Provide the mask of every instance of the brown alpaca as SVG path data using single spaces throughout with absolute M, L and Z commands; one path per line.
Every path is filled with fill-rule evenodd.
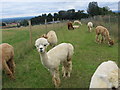
M 114 45 L 114 41 L 112 40 L 111 39 L 109 33 L 109 32 L 105 27 L 101 26 L 97 26 L 95 30 L 96 30 L 96 42 L 102 43 L 104 41 L 108 41 L 109 46 Z M 99 41 L 98 37 L 100 34 L 102 37 L 101 41 L 100 39 Z
M 74 28 L 71 21 L 70 20 L 67 24 L 68 26 L 68 30 L 73 29 L 74 29 Z
M 48 38 L 46 34 L 43 34 L 40 38 L 42 37 L 47 39 Z
M 15 79 L 14 75 L 15 71 L 15 64 L 13 59 L 14 57 L 14 48 L 10 45 L 6 43 L 4 43 L 0 45 L 0 54 L 1 52 L 0 60 L 1 64 L 2 62 L 2 67 L 3 69 L 6 73 L 11 79 Z

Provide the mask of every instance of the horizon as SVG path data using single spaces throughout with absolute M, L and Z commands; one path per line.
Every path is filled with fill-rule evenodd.
M 34 3 L 33 0 L 30 1 L 32 2 L 22 2 L 23 0 L 16 2 L 13 0 L 11 0 L 11 2 L 7 0 L 4 0 L 4 2 L 3 0 L 1 4 L 0 2 L 2 9 L 0 13 L 1 16 L 0 17 L 0 19 L 11 18 L 26 17 L 39 16 L 39 15 L 51 13 L 52 14 L 57 12 L 61 10 L 66 10 L 64 11 L 71 9 L 75 9 L 75 11 L 82 10 L 86 11 L 84 12 L 87 13 L 87 10 L 89 2 L 91 2 L 91 0 L 88 0 L 88 2 L 81 0 L 77 0 L 73 2 L 74 1 L 68 0 L 69 1 L 62 0 L 60 1 L 58 0 L 58 3 L 57 1 L 53 2 L 47 1 L 36 2 L 36 0 L 34 0 Z M 114 12 L 119 12 L 118 7 L 118 0 L 114 0 L 114 1 L 109 0 L 109 2 L 102 2 L 102 0 L 96 0 L 96 3 L 97 1 L 99 7 L 103 7 L 108 6 L 110 9 L 111 10 Z M 55 0 L 50 0 L 53 1 Z

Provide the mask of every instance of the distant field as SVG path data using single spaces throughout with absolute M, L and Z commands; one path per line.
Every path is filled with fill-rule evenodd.
M 67 27 L 65 23 L 61 24 L 55 24 L 54 26 L 56 33 L 58 37 L 58 44 L 63 42 L 67 42 L 72 43 L 75 49 L 74 54 L 72 59 L 73 63 L 73 70 L 70 78 L 64 78 L 61 76 L 60 75 L 61 81 L 61 87 L 59 88 L 88 88 L 89 86 L 91 77 L 98 66 L 101 62 L 109 60 L 118 61 L 118 43 L 115 43 L 115 45 L 111 47 L 110 47 L 106 44 L 102 44 L 100 45 L 96 43 L 95 42 L 95 35 L 94 28 L 92 33 L 90 33 L 87 31 L 87 27 L 84 23 L 81 27 L 80 25 L 80 29 L 70 30 L 72 31 L 67 30 Z M 52 24 L 48 26 L 47 30 L 46 30 L 44 25 L 38 26 L 40 25 L 33 26 L 32 29 L 33 42 L 32 47 L 30 46 L 29 35 L 29 28 L 27 27 L 18 28 L 10 29 L 3 30 L 2 35 L 3 33 L 3 43 L 8 43 L 14 46 L 15 50 L 15 56 L 16 70 L 16 74 L 15 72 L 16 79 L 15 81 L 11 81 L 6 75 L 7 74 L 3 73 L 3 88 L 52 88 L 54 87 L 51 79 L 52 79 L 50 74 L 47 70 L 41 63 L 39 54 L 36 49 L 34 45 L 35 40 L 40 36 L 48 31 L 53 29 L 53 25 Z

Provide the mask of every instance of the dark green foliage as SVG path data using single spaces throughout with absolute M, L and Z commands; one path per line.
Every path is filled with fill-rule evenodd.
M 66 11 L 62 10 L 57 13 L 53 13 L 55 14 L 53 16 L 50 12 L 48 15 L 44 14 L 41 15 L 43 16 L 39 16 L 31 19 L 32 23 L 32 25 L 40 24 L 44 24 L 45 23 L 45 19 L 47 19 L 47 23 L 48 22 L 52 21 L 53 17 L 55 21 L 59 18 L 59 20 L 64 20 L 62 19 L 66 20 L 70 20 L 79 19 L 80 20 L 82 18 L 87 18 L 88 16 L 88 14 L 84 13 L 84 10 L 80 10 L 82 11 L 78 10 L 78 12 L 75 12 L 75 9 L 70 9 Z
M 99 14 L 99 8 L 97 2 L 90 2 L 88 6 L 88 10 L 87 11 L 90 16 L 100 15 Z
M 2 26 L 7 26 L 5 25 L 7 24 L 2 22 Z
M 98 6 L 97 2 L 90 2 L 88 6 L 87 13 L 90 15 L 88 16 L 93 16 L 91 17 L 98 15 L 103 15 L 114 14 L 116 14 L 111 11 L 113 10 L 109 10 L 111 9 L 107 6 L 103 7 L 102 8 Z
M 31 21 L 32 25 L 44 24 L 45 23 L 45 19 L 47 19 L 47 22 L 51 22 L 53 19 L 53 17 L 55 21 L 58 20 L 59 17 L 59 20 L 81 20 L 83 18 L 88 18 L 89 16 L 93 17 L 94 16 L 101 15 L 116 14 L 112 12 L 109 8 L 109 7 L 106 6 L 101 8 L 102 7 L 99 7 L 97 2 L 90 2 L 88 6 L 87 13 L 84 12 L 84 10 L 78 10 L 76 13 L 75 9 L 70 9 L 66 11 L 67 10 L 61 10 L 57 13 L 54 13 L 53 16 L 50 12 L 47 16 L 47 14 L 43 14 L 37 17 L 32 18 Z M 23 26 L 24 26 L 28 25 L 26 21 L 25 20 L 21 22 Z
M 26 20 L 24 20 L 20 22 L 20 26 L 28 26 L 28 21 Z

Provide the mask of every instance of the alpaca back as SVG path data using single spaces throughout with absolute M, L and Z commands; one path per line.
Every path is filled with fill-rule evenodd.
M 56 46 L 47 52 L 48 56 L 52 56 L 51 57 L 55 59 L 53 60 L 60 60 L 60 62 L 66 60 L 67 60 L 68 55 L 69 57 L 73 57 L 72 56 L 74 52 L 73 53 L 74 49 L 73 46 L 71 44 L 65 43 L 61 43 L 63 44 L 60 44 Z
M 106 78 L 108 78 L 113 77 L 114 79 L 114 77 L 115 76 L 110 76 L 114 74 L 111 74 L 116 71 L 117 69 L 118 71 L 118 67 L 115 62 L 111 61 L 106 61 L 108 62 L 104 62 L 100 65 L 98 67 L 93 75 L 91 79 L 90 86 L 90 88 L 109 88 L 108 84 L 104 78 L 103 80 L 101 76 L 106 76 Z M 119 77 L 115 77 L 116 78 L 117 78 Z
M 2 53 L 2 55 L 0 55 L 0 59 L 1 57 L 3 61 L 4 60 L 9 61 L 7 60 L 12 59 L 10 58 L 14 56 L 14 48 L 10 45 L 6 43 L 4 43 L 0 45 L 0 53 Z
M 47 37 L 47 39 L 50 44 L 57 44 L 57 36 L 55 32 L 53 31 L 49 31 L 47 34 L 48 39 Z
M 90 28 L 94 27 L 93 26 L 93 23 L 92 22 L 88 22 L 87 26 Z
M 106 36 L 107 39 L 110 39 L 109 32 L 105 27 L 101 26 L 97 26 L 96 28 L 96 32 L 97 34 L 101 34 L 105 36 Z

